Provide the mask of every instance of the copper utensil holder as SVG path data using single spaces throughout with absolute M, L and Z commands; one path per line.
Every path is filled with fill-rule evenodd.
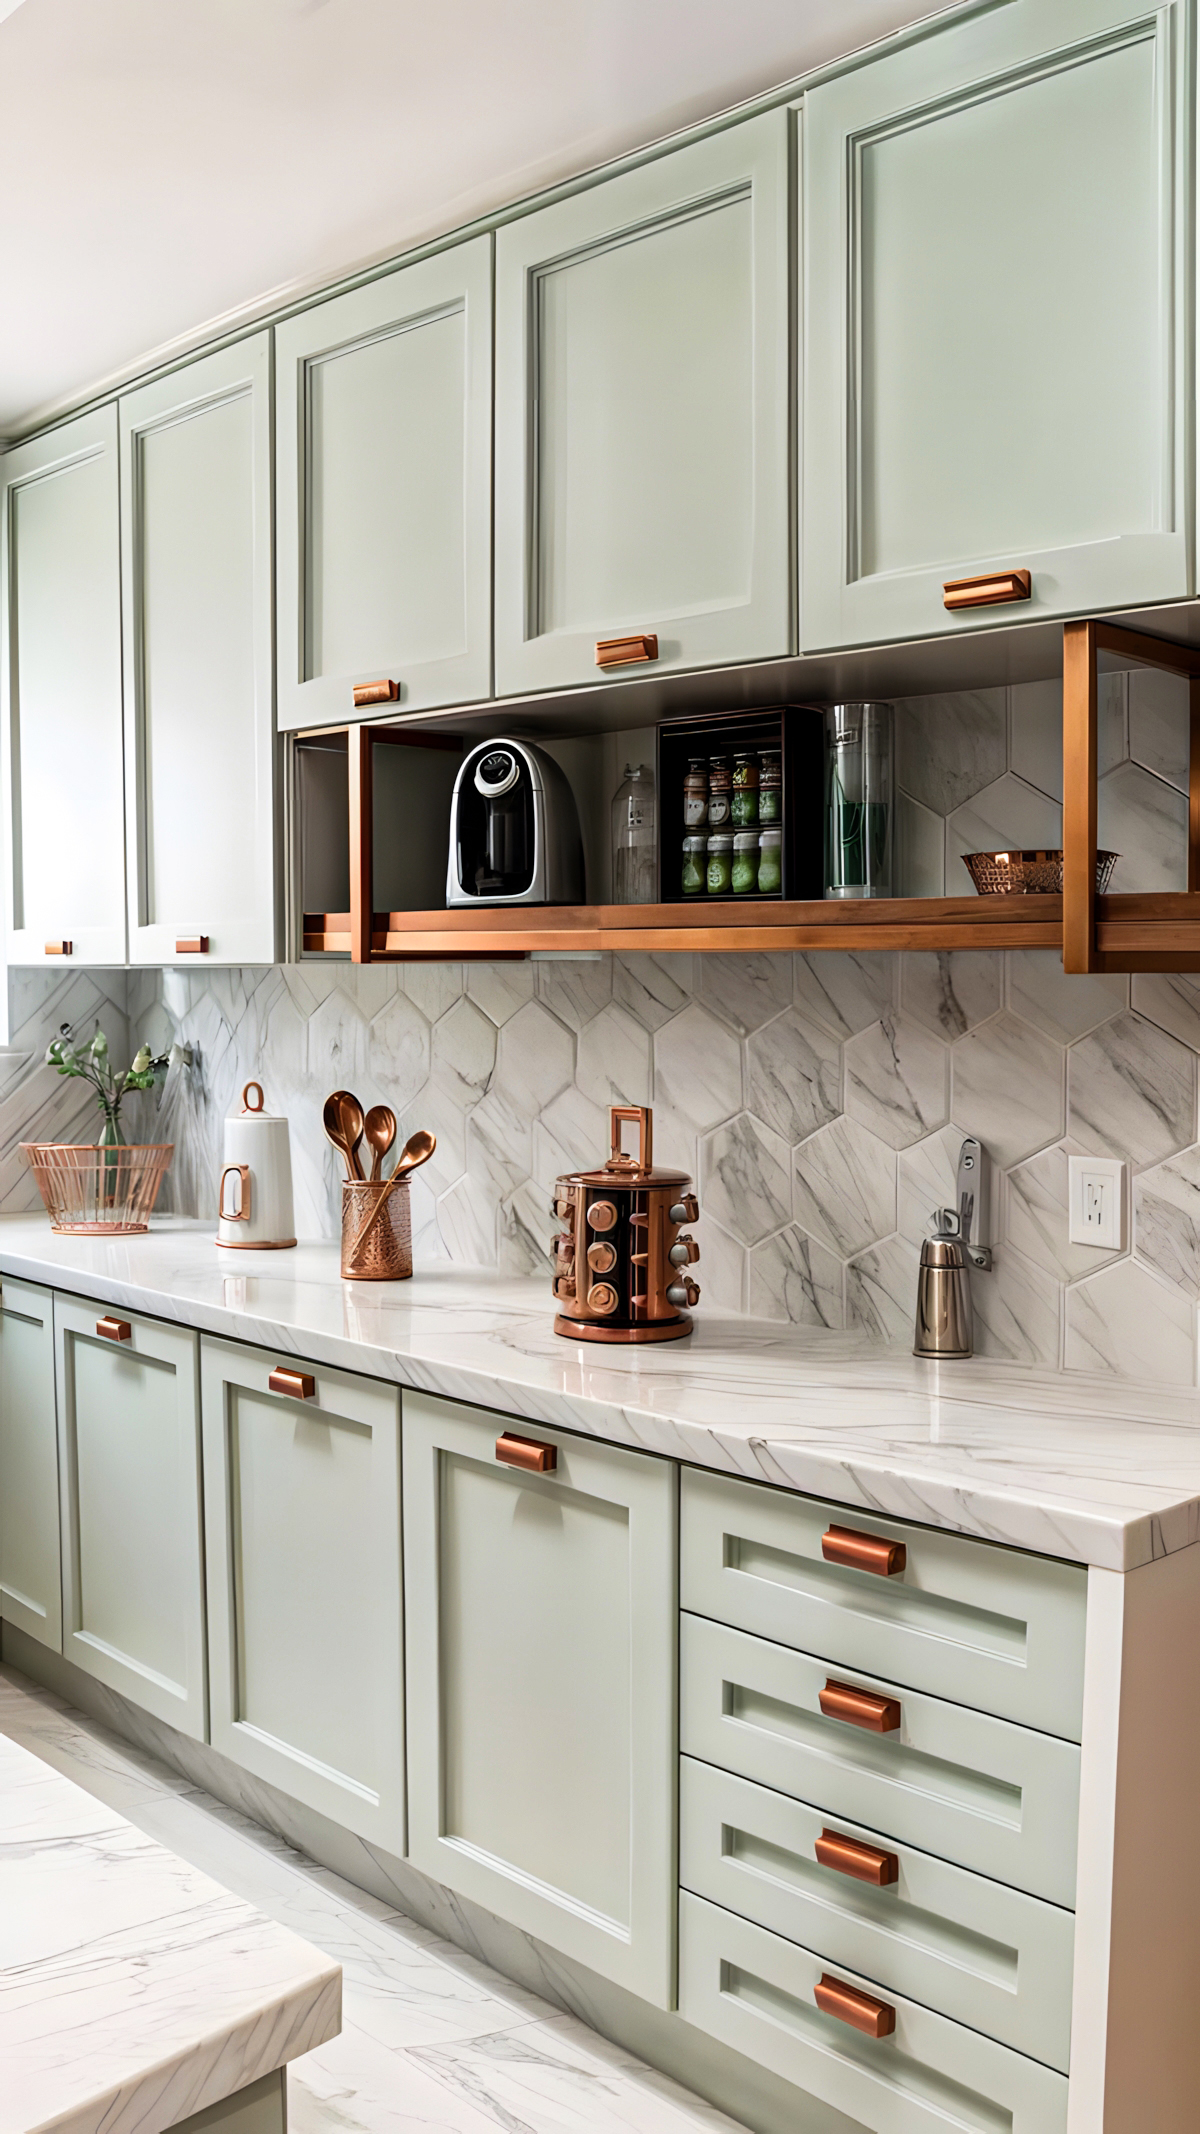
M 409 1185 L 405 1179 L 389 1193 L 386 1181 L 345 1181 L 342 1188 L 341 1277 L 348 1280 L 399 1280 L 413 1276 Z M 376 1216 L 375 1208 L 386 1193 L 386 1201 Z

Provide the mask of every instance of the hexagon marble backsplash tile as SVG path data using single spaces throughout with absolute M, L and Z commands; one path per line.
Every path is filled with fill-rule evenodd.
M 0 1054 L 0 1204 L 12 1210 L 37 1204 L 16 1143 L 36 1132 L 66 1138 L 90 1131 L 87 1100 L 40 1064 L 47 1041 L 64 1018 L 103 1019 L 115 1046 L 185 1039 L 196 1049 L 193 1077 L 171 1076 L 157 1117 L 147 1098 L 133 1130 L 177 1143 L 167 1200 L 183 1212 L 212 1216 L 223 1120 L 252 1074 L 291 1121 L 300 1234 L 336 1235 L 340 1168 L 320 1129 L 321 1099 L 337 1083 L 397 1109 L 403 1134 L 425 1124 L 438 1135 L 437 1156 L 413 1183 L 417 1264 L 443 1257 L 545 1274 L 553 1177 L 603 1157 L 609 1103 L 654 1100 L 656 1156 L 693 1174 L 701 1196 L 701 1307 L 818 1327 L 859 1326 L 883 1341 L 910 1343 L 920 1240 L 951 1195 L 961 1136 L 977 1132 L 996 1158 L 992 1215 L 993 1273 L 973 1277 L 978 1351 L 1042 1367 L 1195 1383 L 1200 1272 L 1200 1134 L 1197 1127 L 1200 982 L 1187 977 L 1065 978 L 1055 954 L 999 955 L 621 956 L 494 965 L 398 965 L 362 970 L 340 962 L 210 973 L 11 973 L 10 1048 Z M 1121 1154 L 1131 1165 L 1127 1236 L 1121 1252 L 1096 1252 L 1067 1242 L 1067 1156 L 1082 1152 Z M 943 800 L 992 770 L 999 726 L 992 720 L 987 751 L 968 748 Z M 1170 766 L 1168 740 L 1147 716 L 1138 746 Z

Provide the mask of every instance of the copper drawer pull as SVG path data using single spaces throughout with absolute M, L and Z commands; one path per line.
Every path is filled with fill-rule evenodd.
M 822 1557 L 829 1562 L 886 1577 L 898 1575 L 906 1569 L 906 1545 L 838 1526 L 832 1526 L 822 1535 Z
M 653 632 L 597 641 L 595 648 L 595 664 L 603 669 L 657 660 L 659 656 L 658 637 Z
M 895 2009 L 891 2005 L 876 1999 L 827 1974 L 823 1974 L 814 1988 L 814 2000 L 821 2010 L 869 2037 L 880 2038 L 892 2035 L 895 2029 Z
M 60 940 L 58 941 L 46 941 L 44 948 L 44 953 L 49 956 L 71 956 L 73 952 L 73 944 L 71 940 Z
M 308 1400 L 315 1397 L 316 1387 L 313 1375 L 285 1367 L 275 1367 L 268 1376 L 268 1390 L 298 1399 Z
M 202 935 L 192 937 L 177 937 L 175 944 L 175 954 L 207 954 L 209 950 L 209 937 Z
M 400 693 L 399 684 L 389 679 L 383 679 L 374 683 L 355 685 L 353 689 L 353 700 L 355 708 L 362 708 L 378 704 L 398 701 Z
M 944 607 L 951 611 L 1023 601 L 1031 598 L 1031 573 L 1026 569 L 991 572 L 990 574 L 943 583 Z
M 822 1866 L 877 1887 L 889 1886 L 898 1880 L 898 1855 L 824 1829 L 815 1842 L 815 1858 Z
M 105 1316 L 97 1321 L 95 1331 L 97 1336 L 118 1342 L 130 1341 L 132 1337 L 131 1323 L 112 1316 Z
M 881 1696 L 828 1679 L 819 1696 L 819 1706 L 825 1716 L 877 1733 L 886 1733 L 899 1729 L 901 1722 L 901 1707 L 898 1700 Z
M 531 1472 L 545 1473 L 554 1471 L 557 1466 L 557 1449 L 556 1445 L 530 1440 L 505 1432 L 498 1437 L 495 1447 L 495 1458 L 502 1463 Z

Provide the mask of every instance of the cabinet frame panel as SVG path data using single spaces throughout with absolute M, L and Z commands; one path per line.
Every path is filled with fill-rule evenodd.
M 33 1594 L 23 1594 L 2 1582 L 4 1566 L 0 1563 L 0 1619 L 10 1622 L 56 1653 L 62 1653 L 63 1632 L 59 1457 L 55 1387 L 55 1349 L 52 1290 L 5 1275 L 0 1293 L 0 1344 L 4 1339 L 3 1321 L 12 1317 L 40 1327 L 43 1336 L 46 1408 L 38 1420 L 46 1433 L 47 1443 L 43 1449 L 53 1462 L 53 1502 L 47 1505 L 24 1507 L 24 1517 L 44 1519 L 48 1530 L 42 1535 L 53 1557 L 44 1604 Z M 0 1493 L 9 1485 L 0 1456 Z M 29 1417 L 23 1418 L 24 1428 L 29 1429 Z M 1 1456 L 4 1432 L 0 1432 Z

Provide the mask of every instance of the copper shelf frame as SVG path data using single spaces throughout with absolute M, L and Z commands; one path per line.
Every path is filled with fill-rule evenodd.
M 898 898 L 875 901 L 707 901 L 636 906 L 504 907 L 379 912 L 372 909 L 372 754 L 374 742 L 454 747 L 452 738 L 420 727 L 363 722 L 349 725 L 350 910 L 303 914 L 298 932 L 305 953 L 347 953 L 353 962 L 515 960 L 536 952 L 752 952 L 800 950 L 942 951 L 1020 949 L 1059 949 L 1066 972 L 1200 971 L 1200 645 L 1165 639 L 1098 617 L 1063 623 L 1064 895 Z M 1190 692 L 1188 889 L 1181 892 L 1098 895 L 1095 888 L 1098 664 L 1101 653 L 1187 677 Z

